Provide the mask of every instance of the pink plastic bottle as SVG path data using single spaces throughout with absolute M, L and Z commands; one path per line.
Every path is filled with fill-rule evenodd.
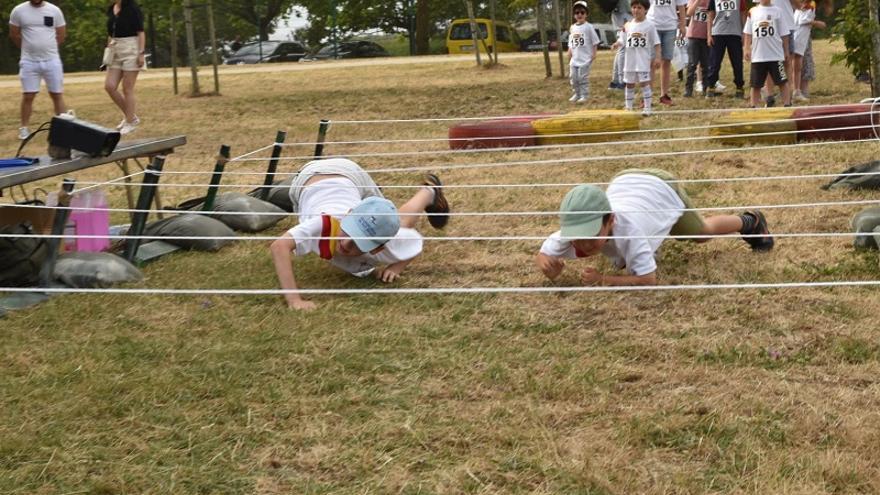
M 86 208 L 81 210 L 75 209 L 71 211 L 70 219 L 74 226 L 74 230 L 77 237 L 75 243 L 75 251 L 86 252 L 100 252 L 110 247 L 109 237 L 109 211 L 107 211 L 107 204 L 106 197 L 102 191 L 94 190 L 76 194 L 71 201 L 71 208 Z M 106 236 L 90 238 L 78 236 Z

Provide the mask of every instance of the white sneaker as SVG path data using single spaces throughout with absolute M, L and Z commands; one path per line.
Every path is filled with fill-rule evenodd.
M 569 98 L 570 103 L 571 102 L 575 102 L 579 99 L 579 95 L 575 94 Z
M 27 139 L 30 135 L 30 131 L 29 131 L 28 127 L 20 127 L 18 131 L 18 138 L 19 140 L 23 140 Z
M 585 97 L 579 97 L 576 101 L 577 104 L 583 104 L 587 102 L 587 98 Z
M 792 99 L 801 102 L 805 102 L 810 100 L 799 91 L 793 92 Z
M 119 131 L 121 135 L 125 135 L 129 134 L 137 129 L 138 125 L 140 124 L 140 120 L 136 118 L 134 122 L 125 122 L 121 129 Z
M 650 109 L 642 109 L 641 114 L 644 117 L 648 117 L 652 115 L 652 110 Z
M 720 81 L 715 83 L 715 91 L 718 92 L 723 92 L 728 87 L 724 86 Z
M 117 130 L 121 130 L 123 128 L 127 121 L 124 117 L 116 127 Z
M 694 87 L 694 91 L 697 93 L 702 93 L 703 91 L 703 86 L 702 81 L 696 81 Z

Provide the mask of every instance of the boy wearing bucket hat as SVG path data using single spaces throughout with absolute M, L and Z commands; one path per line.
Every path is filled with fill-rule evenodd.
M 358 277 L 364 277 L 373 274 L 384 282 L 393 282 L 411 261 L 422 252 L 423 239 L 415 228 L 422 211 L 433 214 L 427 218 L 434 228 L 443 228 L 448 221 L 449 206 L 442 190 L 442 184 L 437 176 L 428 173 L 422 187 L 398 210 L 392 202 L 386 199 L 367 173 L 355 163 L 346 159 L 329 159 L 310 162 L 299 172 L 290 189 L 290 196 L 295 212 L 299 214 L 299 224 L 271 244 L 270 249 L 281 288 L 287 290 L 298 290 L 293 270 L 293 257 L 315 253 L 335 267 Z M 295 309 L 315 309 L 315 304 L 302 298 L 299 293 L 286 293 L 285 298 L 288 306 Z
M 604 274 L 591 267 L 584 268 L 580 276 L 585 285 L 657 285 L 655 254 L 666 236 L 709 236 L 741 233 L 753 251 L 770 251 L 775 243 L 768 230 L 766 220 L 760 211 L 749 211 L 739 215 L 721 215 L 704 218 L 694 210 L 690 199 L 670 173 L 656 169 L 632 170 L 618 173 L 605 191 L 591 185 L 581 185 L 570 190 L 563 200 L 560 210 L 561 229 L 550 236 L 543 244 L 536 260 L 539 270 L 550 279 L 556 279 L 564 268 L 566 259 L 585 258 L 600 253 L 609 258 L 617 269 L 627 271 L 621 275 Z M 696 242 L 706 242 L 709 238 L 697 238 Z

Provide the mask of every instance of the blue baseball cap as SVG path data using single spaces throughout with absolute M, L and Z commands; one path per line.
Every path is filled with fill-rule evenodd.
M 389 200 L 374 196 L 365 199 L 351 210 L 349 214 L 342 218 L 340 225 L 341 229 L 352 239 L 360 250 L 367 253 L 383 245 L 396 235 L 400 227 L 398 212 L 394 204 Z

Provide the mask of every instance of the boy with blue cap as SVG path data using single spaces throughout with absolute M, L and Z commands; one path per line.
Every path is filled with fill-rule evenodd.
M 580 185 L 569 191 L 563 200 L 560 210 L 561 229 L 550 236 L 543 244 L 536 260 L 539 270 L 550 279 L 556 279 L 564 268 L 566 259 L 585 258 L 601 253 L 610 259 L 616 268 L 628 272 L 621 275 L 604 274 L 591 267 L 585 268 L 580 277 L 585 285 L 657 285 L 655 254 L 666 236 L 712 236 L 741 233 L 753 251 L 770 251 L 775 243 L 768 230 L 766 220 L 760 211 L 749 211 L 739 215 L 721 215 L 704 218 L 695 211 L 687 194 L 670 173 L 657 169 L 632 169 L 621 172 L 613 179 L 606 191 L 591 185 Z M 695 242 L 707 242 L 709 238 L 696 238 Z
M 392 202 L 386 199 L 368 174 L 355 163 L 345 158 L 310 161 L 297 175 L 290 188 L 290 195 L 294 210 L 299 216 L 299 224 L 271 244 L 270 249 L 281 288 L 287 290 L 298 290 L 292 267 L 292 257 L 315 253 L 332 265 L 355 276 L 362 277 L 374 274 L 384 282 L 393 282 L 411 261 L 422 252 L 423 239 L 415 228 L 421 212 L 431 213 L 427 220 L 436 228 L 443 228 L 448 221 L 449 206 L 442 190 L 442 184 L 437 176 L 428 173 L 421 189 L 398 210 Z M 299 293 L 287 293 L 285 298 L 289 307 L 296 309 L 315 309 L 315 304 L 302 298 Z

